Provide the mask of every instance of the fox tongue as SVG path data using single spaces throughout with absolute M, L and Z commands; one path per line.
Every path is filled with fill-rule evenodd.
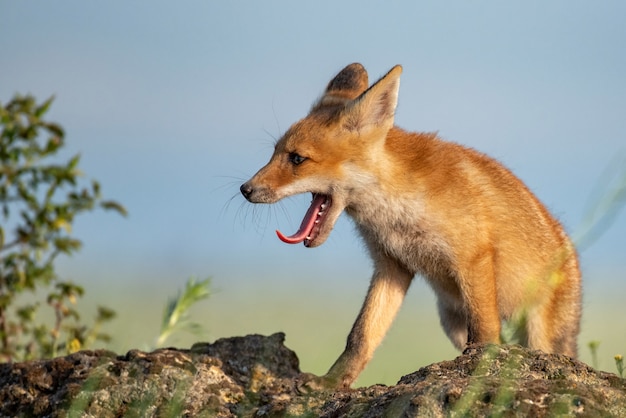
M 326 200 L 326 196 L 319 194 L 314 194 L 312 203 L 307 211 L 297 232 L 290 236 L 286 236 L 277 230 L 276 232 L 279 239 L 284 242 L 290 244 L 296 244 L 304 241 L 310 234 L 315 225 L 315 222 L 318 217 L 318 213 L 322 210 L 321 206 Z

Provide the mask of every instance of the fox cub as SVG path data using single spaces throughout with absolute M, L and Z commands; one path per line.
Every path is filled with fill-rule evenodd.
M 518 326 L 517 336 L 524 345 L 548 352 L 576 357 L 581 305 L 581 281 L 576 252 L 564 229 L 523 183 L 499 162 L 474 150 L 442 140 L 434 133 L 412 133 L 393 126 L 402 66 L 396 66 L 368 89 L 368 75 L 362 65 L 354 63 L 346 67 L 330 81 L 324 93 L 305 118 L 295 123 L 277 142 L 271 160 L 239 189 L 251 203 L 273 203 L 285 197 L 301 193 L 312 193 L 312 202 L 297 232 L 289 236 L 277 231 L 278 237 L 288 244 L 302 243 L 309 249 L 323 244 L 343 210 L 352 218 L 374 261 L 374 272 L 365 301 L 349 335 L 345 349 L 325 376 L 309 378 L 314 387 L 346 387 L 351 385 L 372 357 L 391 324 L 415 275 L 424 276 L 436 294 L 441 325 L 452 343 L 460 350 L 472 343 L 501 343 L 501 322 L 509 320 Z

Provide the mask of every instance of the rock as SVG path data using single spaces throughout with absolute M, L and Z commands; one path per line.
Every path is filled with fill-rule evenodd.
M 284 346 L 284 334 L 278 333 L 268 337 L 257 335 L 221 339 L 211 344 L 199 343 L 188 350 L 169 348 L 148 353 L 132 350 L 122 357 L 108 351 L 84 351 L 55 359 L 0 365 L 0 416 L 99 417 L 192 417 L 278 416 L 345 417 L 416 416 L 440 417 L 501 415 L 506 416 L 607 416 L 626 417 L 626 381 L 612 374 L 599 372 L 582 363 L 561 355 L 551 355 L 517 346 L 472 346 L 457 358 L 428 366 L 404 377 L 394 386 L 377 385 L 365 388 L 302 394 L 295 387 L 300 372 L 296 354 Z

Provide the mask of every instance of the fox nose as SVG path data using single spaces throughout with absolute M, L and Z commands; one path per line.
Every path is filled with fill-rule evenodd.
M 250 197 L 253 191 L 253 190 L 252 186 L 247 183 L 241 184 L 240 191 L 245 198 L 249 200 Z

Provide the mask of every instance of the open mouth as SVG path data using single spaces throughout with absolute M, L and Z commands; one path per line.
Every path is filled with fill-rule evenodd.
M 303 242 L 306 247 L 319 235 L 320 229 L 328 212 L 328 210 L 332 204 L 331 196 L 315 193 L 313 193 L 313 198 L 311 204 L 304 217 L 298 230 L 294 235 L 286 236 L 277 230 L 276 232 L 279 239 L 284 242 L 290 244 L 295 244 Z

